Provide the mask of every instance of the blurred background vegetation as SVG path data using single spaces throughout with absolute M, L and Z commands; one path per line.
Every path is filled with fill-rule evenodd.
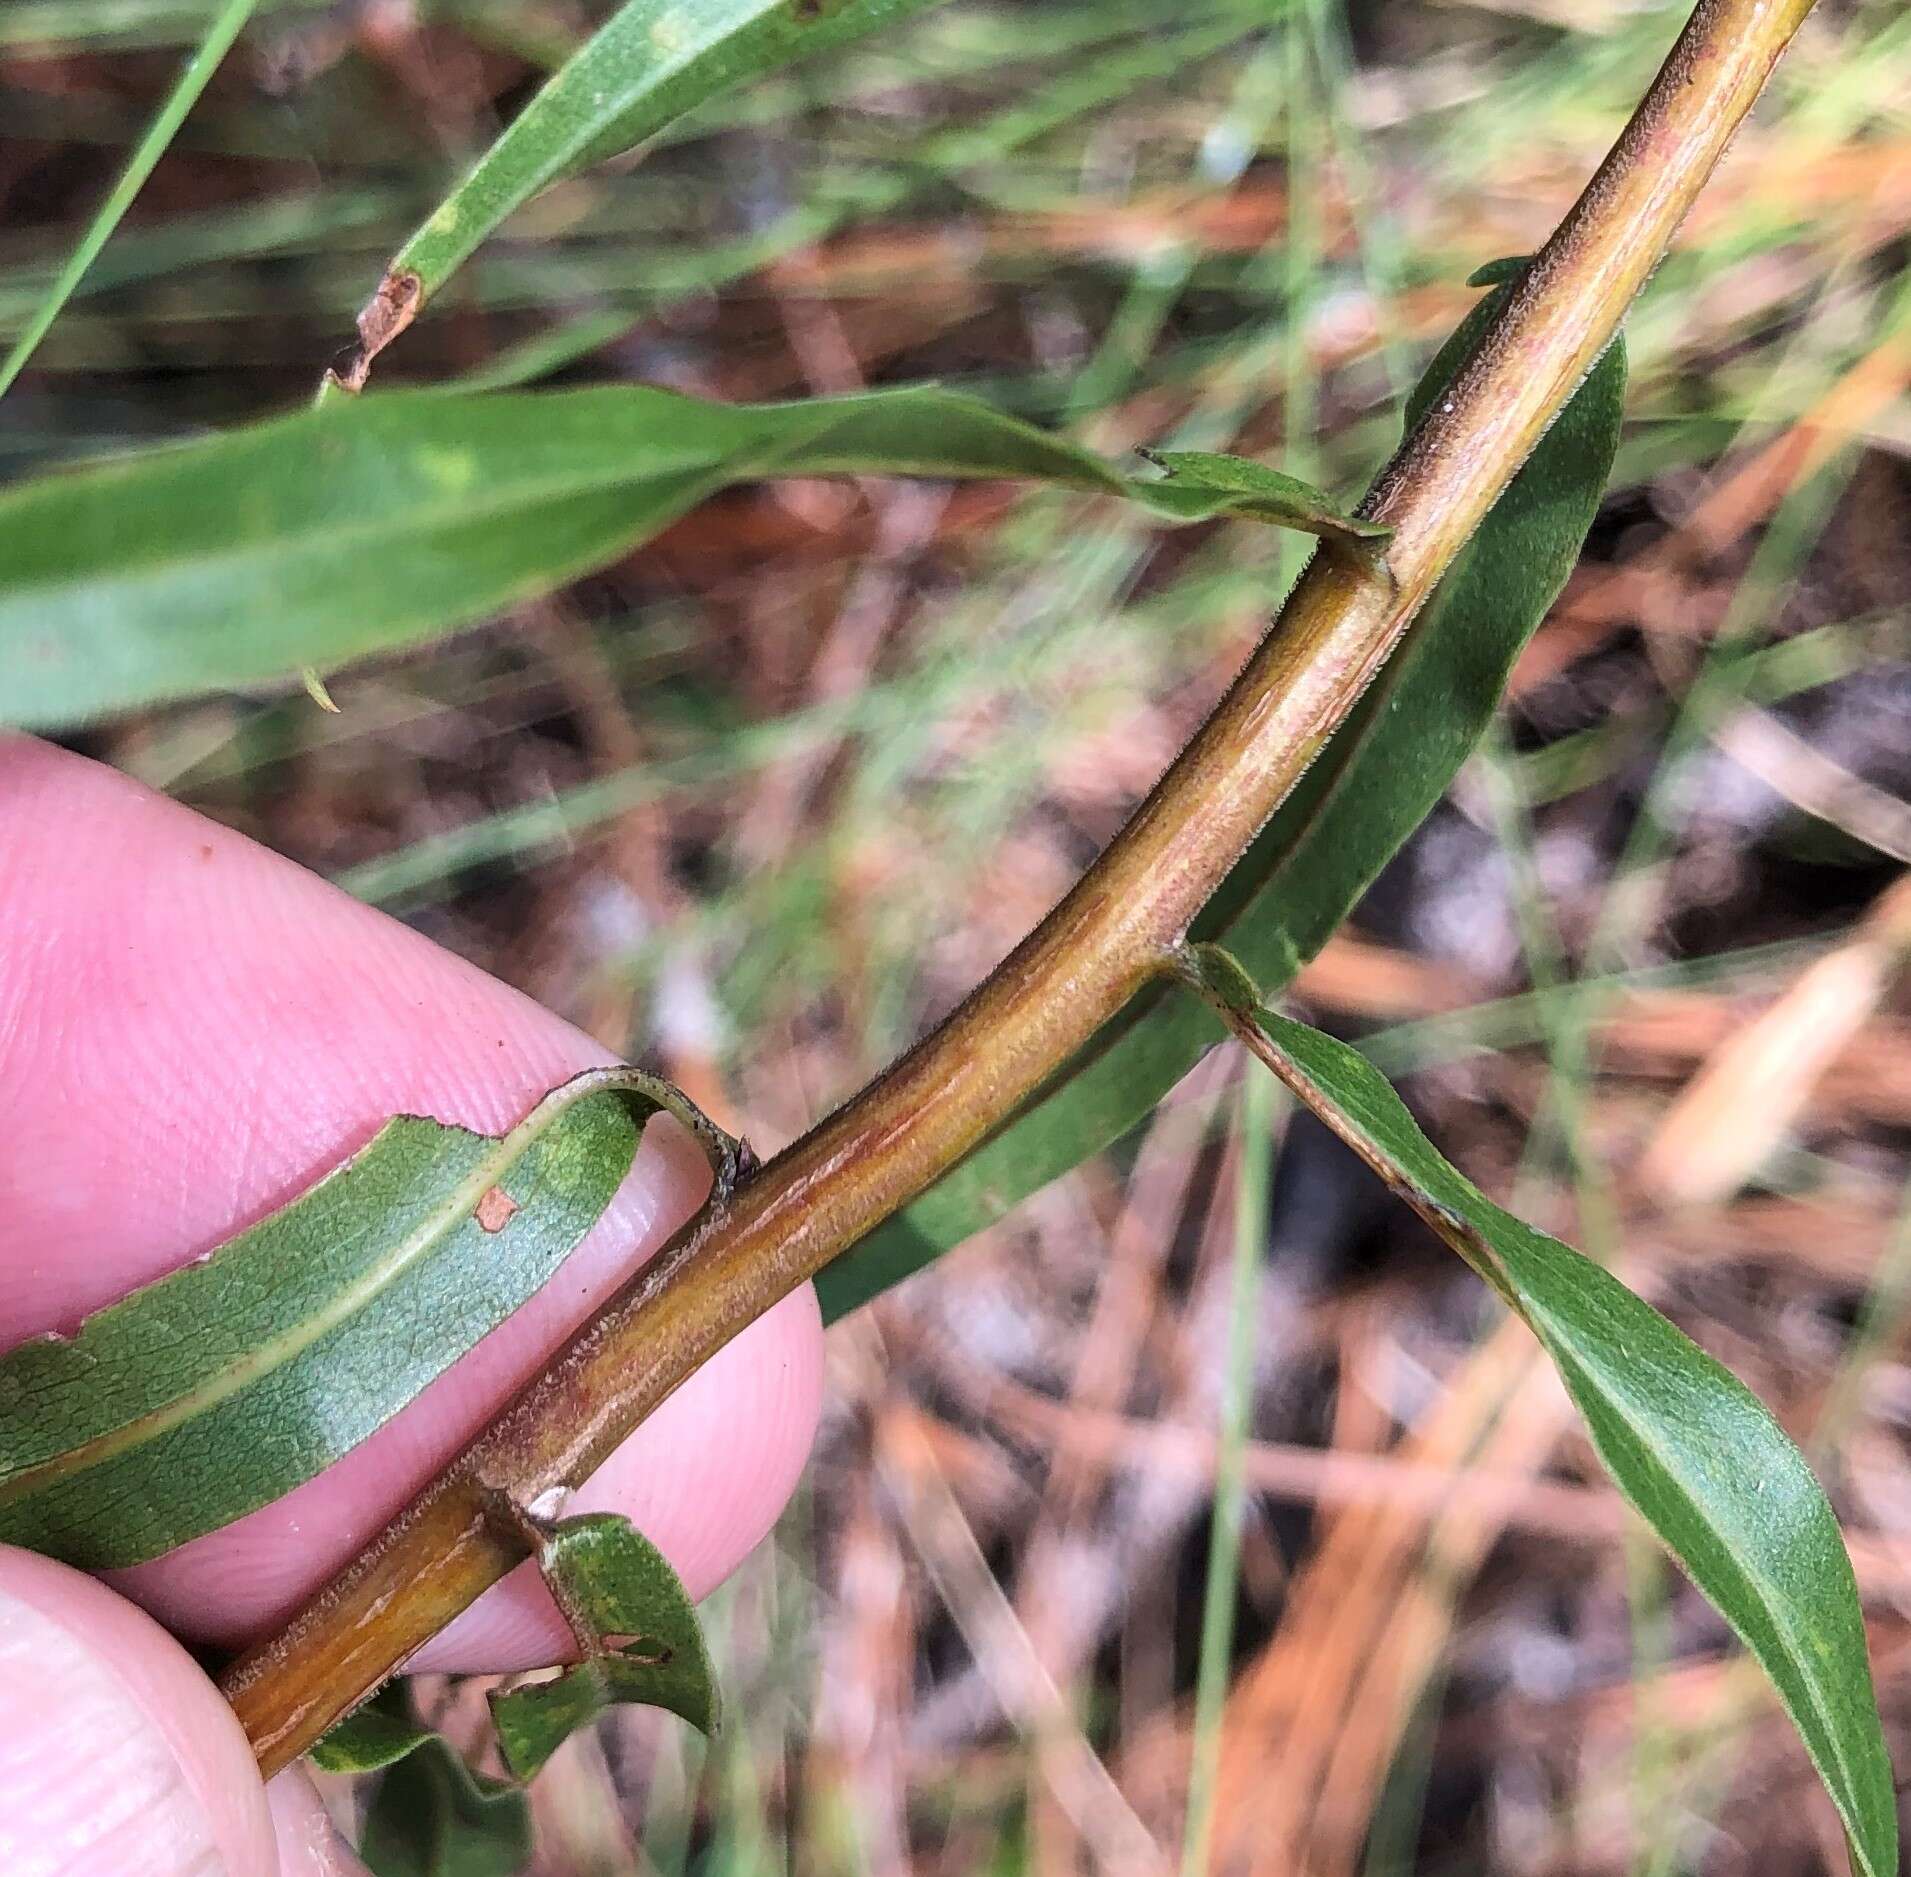
M 642 1713 L 572 1743 L 534 1790 L 544 1873 L 1143 1871 L 1199 1862 L 1286 1877 L 1840 1872 L 1835 1820 L 1776 1707 L 1705 1607 L 1627 1521 L 1529 1341 L 1313 1123 L 1291 1119 L 1218 1051 L 1121 1151 L 1055 1184 L 994 1231 L 834 1332 L 831 1406 L 800 1501 L 714 1609 L 732 1721 L 714 1746 Z M 1897 975 L 1911 948 L 1911 18 L 1899 0 L 1826 0 L 1634 316 L 1627 442 L 1583 566 L 1517 672 L 1499 731 L 1298 987 L 1309 1015 L 1368 1047 L 1444 1147 L 1494 1194 L 1606 1258 L 1756 1388 L 1818 1460 L 1851 1533 L 1895 1755 L 1911 1764 L 1911 1016 Z M 686 1087 L 764 1150 L 787 1142 L 956 1001 L 1092 858 L 1240 663 L 1298 555 L 1253 525 L 1175 533 L 1077 496 L 868 482 L 726 495 L 619 565 L 435 651 L 342 673 L 332 717 L 297 691 L 152 712 L 72 740 L 390 909 Z M 1468 272 L 1542 240 L 1605 149 L 1684 14 L 1655 0 L 959 0 L 897 34 L 753 86 L 631 158 L 550 191 L 481 254 L 379 368 L 382 383 L 642 380 L 737 399 L 939 378 L 1117 453 L 1162 440 L 1255 452 L 1351 496 L 1392 445 L 1402 391 L 1469 303 Z M 397 242 L 606 8 L 570 0 L 269 0 L 0 415 L 0 477 L 223 424 L 302 401 Z M 207 0 L 8 0 L 0 9 L 0 341 L 23 326 L 212 11 Z M 475 1690 L 431 1683 L 428 1703 L 476 1737 Z

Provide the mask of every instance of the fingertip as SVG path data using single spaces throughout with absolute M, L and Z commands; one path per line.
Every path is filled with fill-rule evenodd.
M 282 858 L 101 766 L 40 744 L 0 741 L 0 901 L 10 938 L 0 957 L 0 1193 L 12 1230 L 0 1262 L 0 1345 L 74 1324 L 89 1310 L 196 1257 L 303 1188 L 400 1111 L 496 1133 L 516 1122 L 545 1089 L 607 1059 L 600 1047 L 527 998 Z M 273 1626 L 367 1542 L 693 1211 L 709 1184 L 699 1151 L 681 1128 L 659 1117 L 611 1209 L 539 1292 L 360 1446 L 277 1501 L 114 1579 L 182 1635 L 236 1645 Z M 618 1453 L 578 1501 L 628 1511 L 701 1595 L 729 1572 L 772 1523 L 806 1458 L 820 1400 L 823 1349 L 808 1287 L 745 1332 Z M 503 1587 L 466 1621 L 469 1669 L 523 1662 L 524 1632 L 554 1619 L 538 1585 Z
M 276 1839 L 279 1877 L 371 1877 L 368 1870 L 336 1828 L 311 1778 L 300 1768 L 293 1768 L 273 1779 L 265 1789 Z
M 247 1742 L 230 1709 L 188 1654 L 150 1618 L 89 1577 L 26 1551 L 0 1546 L 0 1868 L 13 1877 L 195 1877 L 211 1868 L 232 1877 L 273 1877 L 278 1861 L 266 1801 Z

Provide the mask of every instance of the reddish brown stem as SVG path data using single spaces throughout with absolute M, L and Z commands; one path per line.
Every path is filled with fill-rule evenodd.
M 1362 513 L 1394 528 L 1386 570 L 1320 553 L 1236 683 L 1106 853 L 1053 912 L 942 1027 L 818 1128 L 738 1187 L 729 1204 L 673 1243 L 577 1336 L 488 1432 L 283 1630 L 232 1668 L 224 1684 L 267 1773 L 287 1763 L 526 1553 L 521 1539 L 485 1512 L 500 1493 L 523 1505 L 555 1486 L 577 1485 L 672 1391 L 735 1334 L 953 1166 L 1115 1013 L 1175 949 L 1192 919 L 1348 711 L 1480 520 L 1607 343 L 1813 0 L 1701 0 L 1657 79 L 1605 163 L 1520 282 L 1481 347 L 1375 483 Z

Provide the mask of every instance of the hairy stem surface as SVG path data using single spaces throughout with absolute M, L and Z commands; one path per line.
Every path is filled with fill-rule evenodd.
M 1191 921 L 1354 703 L 1453 559 L 1608 342 L 1813 0 L 1703 0 L 1610 156 L 1516 287 L 1481 347 L 1379 477 L 1360 512 L 1395 529 L 1384 569 L 1320 552 L 1232 688 L 1114 842 L 1061 903 L 945 1024 L 826 1121 L 751 1177 L 634 1278 L 450 1468 L 279 1633 L 237 1662 L 223 1684 L 268 1774 L 290 1761 L 527 1553 L 519 1523 L 499 1512 L 583 1481 L 648 1414 L 730 1338 L 930 1184 L 989 1134 L 1173 956 Z

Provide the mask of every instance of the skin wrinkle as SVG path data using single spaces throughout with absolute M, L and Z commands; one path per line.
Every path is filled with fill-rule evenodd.
M 368 1877 L 365 1866 L 353 1855 L 333 1823 L 312 1781 L 301 1773 L 287 1773 L 272 1781 L 266 1789 L 278 1846 L 279 1866 L 277 1877 Z
M 61 1630 L 28 1614 L 0 1616 L 0 1664 L 13 1676 L 56 1674 L 67 1684 L 57 1716 L 33 1715 L 33 1749 L 0 1758 L 0 1795 L 9 1824 L 0 1827 L 0 1854 L 15 1877 L 77 1877 L 77 1873 L 129 1869 L 137 1844 L 152 1867 L 185 1877 L 222 1872 L 226 1867 L 185 1787 L 177 1762 L 142 1724 L 133 1723 L 121 1690 Z M 46 1782 L 39 1772 L 49 1746 L 73 1771 L 62 1781 Z
M 178 1645 L 146 1617 L 79 1573 L 24 1552 L 0 1546 L 0 1869 L 13 1877 L 262 1877 L 273 1871 L 272 1835 L 262 1789 L 252 1777 L 247 1745 L 231 1713 Z

